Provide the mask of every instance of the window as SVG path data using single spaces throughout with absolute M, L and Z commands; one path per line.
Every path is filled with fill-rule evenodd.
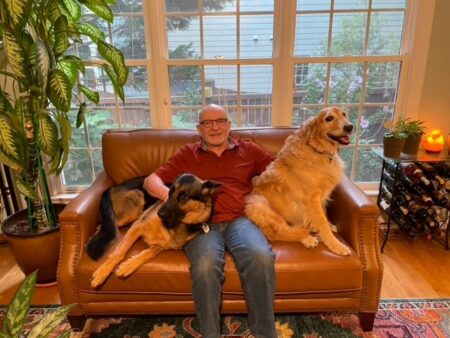
M 381 144 L 384 131 L 384 122 L 392 119 L 397 112 L 399 92 L 404 84 L 405 63 L 408 56 L 405 40 L 406 20 L 410 5 L 407 0 L 158 0 L 151 1 L 118 0 L 113 9 L 115 16 L 114 24 L 100 27 L 125 54 L 130 70 L 129 78 L 125 87 L 126 101 L 124 105 L 114 96 L 111 85 L 98 66 L 100 61 L 87 45 L 73 47 L 73 52 L 90 62 L 90 67 L 83 80 L 95 85 L 101 94 L 101 104 L 91 109 L 83 129 L 75 131 L 71 147 L 70 159 L 63 172 L 60 191 L 68 191 L 90 184 L 101 169 L 101 133 L 108 128 L 139 128 L 154 127 L 195 128 L 199 108 L 204 104 L 215 103 L 225 106 L 231 116 L 234 127 L 291 125 L 296 127 L 326 105 L 338 105 L 346 108 L 356 128 L 351 145 L 343 150 L 341 154 L 346 163 L 348 176 L 356 182 L 378 182 L 381 164 L 369 149 Z M 85 13 L 86 20 L 99 27 L 89 13 Z

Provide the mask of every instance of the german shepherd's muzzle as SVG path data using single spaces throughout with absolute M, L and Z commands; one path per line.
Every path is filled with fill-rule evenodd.
M 170 188 L 168 198 L 164 203 L 158 202 L 146 209 L 143 213 L 130 227 L 119 244 L 111 251 L 104 262 L 94 272 L 91 281 L 91 287 L 98 287 L 111 273 L 116 266 L 121 262 L 132 245 L 141 237 L 149 247 L 138 254 L 131 257 L 119 265 L 115 272 L 116 276 L 123 278 L 130 275 L 146 262 L 150 260 L 162 251 L 170 249 L 180 249 L 190 240 L 200 233 L 209 231 L 208 222 L 211 216 L 213 208 L 213 193 L 222 184 L 211 181 L 204 181 L 191 174 L 184 174 L 179 176 Z M 140 200 L 139 205 L 144 205 L 144 201 Z M 87 246 L 92 245 L 92 238 Z

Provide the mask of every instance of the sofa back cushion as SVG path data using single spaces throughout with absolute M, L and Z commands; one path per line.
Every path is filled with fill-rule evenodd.
M 130 178 L 141 176 L 147 176 L 168 160 L 183 144 L 199 141 L 200 139 L 196 130 L 188 129 L 151 129 L 119 130 L 109 130 L 104 133 L 102 140 L 102 147 L 103 163 L 104 169 L 108 176 L 117 184 L 122 182 Z M 236 139 L 250 139 L 261 146 L 268 151 L 275 154 L 281 149 L 287 136 L 294 132 L 297 128 L 279 127 L 274 128 L 257 128 L 235 129 L 231 131 L 231 136 Z

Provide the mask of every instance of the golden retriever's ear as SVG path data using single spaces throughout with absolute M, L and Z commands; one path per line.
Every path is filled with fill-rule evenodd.
M 299 135 L 304 137 L 308 139 L 315 136 L 316 134 L 319 126 L 322 120 L 322 116 L 321 111 L 317 116 L 313 117 L 311 117 L 304 122 L 299 129 Z

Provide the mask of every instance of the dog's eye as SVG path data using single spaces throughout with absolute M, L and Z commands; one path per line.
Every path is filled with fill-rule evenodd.
M 185 193 L 187 192 L 181 191 L 179 192 L 177 197 L 179 201 L 187 201 L 185 200 L 189 199 L 189 194 Z
M 325 121 L 329 122 L 333 121 L 334 117 L 332 116 L 327 116 L 325 119 Z

